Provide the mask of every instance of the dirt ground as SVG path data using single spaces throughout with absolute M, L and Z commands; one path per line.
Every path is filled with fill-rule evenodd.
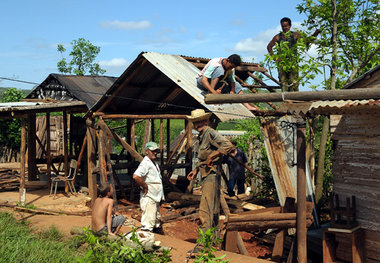
M 163 225 L 164 235 L 155 234 L 155 239 L 161 241 L 163 246 L 172 247 L 171 253 L 173 262 L 186 262 L 186 252 L 194 247 L 197 236 L 197 231 L 199 224 L 198 220 L 182 220 L 180 221 L 168 222 Z M 29 205 L 33 204 L 37 209 L 42 209 L 73 213 L 89 214 L 90 209 L 86 205 L 90 199 L 87 195 L 81 193 L 76 196 L 58 193 L 56 199 L 49 196 L 49 192 L 46 188 L 45 190 L 28 190 L 26 196 L 26 204 Z M 89 227 L 91 223 L 91 215 L 85 215 L 78 216 L 61 214 L 53 215 L 49 215 L 33 214 L 16 211 L 13 208 L 0 206 L 0 211 L 5 211 L 12 212 L 18 218 L 24 217 L 30 222 L 31 226 L 37 230 L 41 229 L 45 229 L 54 224 L 65 236 L 70 236 L 70 231 L 74 226 L 83 227 Z M 269 262 L 266 260 L 257 258 L 268 258 L 271 252 L 270 248 L 260 244 L 256 241 L 254 235 L 246 232 L 241 232 L 242 237 L 250 256 L 246 256 L 226 251 L 219 251 L 215 254 L 220 255 L 225 254 L 228 259 L 232 262 Z M 138 227 L 140 223 L 131 217 L 139 210 L 138 205 L 131 209 L 124 209 L 123 205 L 119 205 L 121 213 L 125 216 L 130 224 L 129 226 L 123 226 L 122 232 L 129 232 L 133 226 Z M 16 191 L 8 191 L 6 192 L 0 192 L 0 204 L 16 204 L 19 199 L 19 193 Z M 173 212 L 163 206 L 161 210 L 163 217 Z

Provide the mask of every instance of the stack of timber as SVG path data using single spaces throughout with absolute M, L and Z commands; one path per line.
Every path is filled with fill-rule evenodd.
M 275 207 L 273 208 L 269 208 L 261 209 L 254 211 L 237 214 L 230 214 L 228 220 L 226 227 L 227 231 L 257 231 L 271 229 L 275 228 L 280 229 L 287 229 L 296 227 L 296 213 L 285 213 L 281 212 L 281 207 Z M 308 202 L 307 207 L 307 213 L 306 219 L 307 227 L 311 226 L 313 219 L 312 212 L 313 204 Z
M 19 188 L 19 184 L 20 178 L 19 174 L 16 170 L 9 168 L 0 168 L 0 191 L 13 190 L 17 189 Z

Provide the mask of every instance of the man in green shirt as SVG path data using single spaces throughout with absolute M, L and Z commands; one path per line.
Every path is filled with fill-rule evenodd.
M 195 169 L 188 174 L 187 177 L 191 182 L 199 171 L 201 176 L 202 193 L 199 210 L 199 215 L 201 223 L 201 230 L 206 231 L 210 228 L 214 228 L 216 237 L 220 236 L 219 225 L 220 191 L 222 162 L 223 156 L 233 152 L 235 148 L 232 143 L 209 126 L 209 119 L 212 113 L 207 113 L 202 109 L 198 109 L 191 112 L 191 116 L 187 116 L 187 119 L 193 123 L 193 129 L 199 132 L 198 138 L 199 142 L 198 162 Z

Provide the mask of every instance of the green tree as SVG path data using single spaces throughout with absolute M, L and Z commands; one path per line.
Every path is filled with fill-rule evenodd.
M 0 144 L 7 145 L 15 149 L 20 147 L 21 139 L 20 141 L 21 124 L 20 119 L 2 119 L 0 122 Z M 25 96 L 22 91 L 15 88 L 8 88 L 4 93 L 2 98 L 2 102 L 14 102 L 21 101 Z
M 67 51 L 62 44 L 57 44 L 57 50 L 62 54 L 62 59 L 57 64 L 59 72 L 70 74 L 80 75 L 84 75 L 89 73 L 91 75 L 97 75 L 104 74 L 107 70 L 102 69 L 98 63 L 94 62 L 96 58 L 100 51 L 100 47 L 95 46 L 89 41 L 82 38 L 77 39 L 79 40 L 74 40 L 71 42 L 72 50 L 69 54 L 71 61 L 69 62 L 64 58 L 63 53 Z
M 379 29 L 380 23 L 380 7 L 377 0 L 304 0 L 301 4 L 297 6 L 298 12 L 308 15 L 303 25 L 309 29 L 307 30 L 321 29 L 321 39 L 316 43 L 317 47 L 319 64 L 330 68 L 330 77 L 324 81 L 325 89 L 332 89 L 341 88 L 346 84 L 373 67 L 380 63 L 380 33 Z M 319 161 L 316 179 L 316 201 L 318 202 L 322 199 L 324 177 L 329 176 L 325 174 L 326 158 L 325 152 L 328 148 L 326 145 L 328 140 L 329 122 L 328 117 L 325 117 L 323 124 L 318 156 Z

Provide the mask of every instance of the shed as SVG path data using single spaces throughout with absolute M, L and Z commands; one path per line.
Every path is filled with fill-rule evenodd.
M 88 76 L 68 75 L 52 73 L 39 85 L 33 89 L 26 99 L 52 99 L 58 101 L 81 101 L 85 102 L 88 108 L 91 108 L 105 93 L 112 85 L 116 81 L 117 77 L 103 76 Z
M 344 200 L 348 197 L 356 196 L 356 217 L 359 224 L 365 231 L 365 238 L 366 262 L 380 262 L 380 256 L 380 175 L 380 128 L 379 124 L 380 114 L 380 101 L 378 97 L 364 99 L 350 100 L 317 101 L 304 103 L 293 103 L 286 107 L 288 111 L 315 115 L 319 114 L 330 115 L 330 125 L 331 139 L 333 140 L 334 150 L 332 161 L 333 183 L 333 193 L 338 195 L 340 200 Z M 344 87 L 342 91 L 347 90 L 356 90 L 360 92 L 360 89 L 380 89 L 380 64 Z M 337 250 L 337 256 L 344 260 L 350 260 L 350 244 L 341 237 Z

